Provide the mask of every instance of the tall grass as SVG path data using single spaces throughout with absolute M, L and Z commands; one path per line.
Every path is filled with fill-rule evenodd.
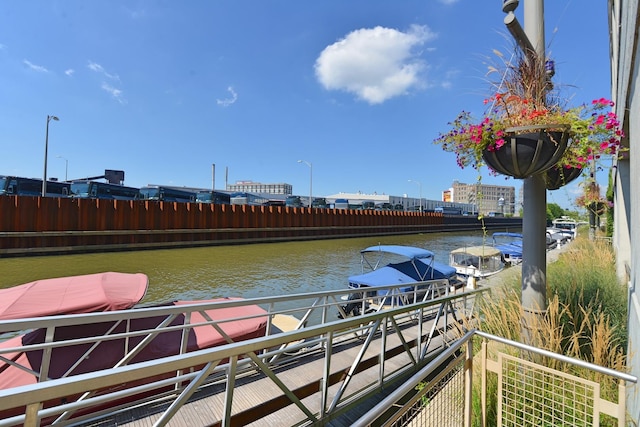
M 527 343 L 557 353 L 621 371 L 625 371 L 627 300 L 626 287 L 619 282 L 615 272 L 614 255 L 611 247 L 603 243 L 591 241 L 584 237 L 578 237 L 556 262 L 547 266 L 547 290 L 548 304 L 546 314 L 539 317 L 529 324 Z M 521 277 L 517 276 L 514 282 L 493 290 L 492 295 L 481 299 L 479 307 L 478 329 L 519 342 L 524 342 L 522 335 Z M 601 383 L 603 398 L 617 399 L 618 390 L 616 381 L 586 370 L 552 360 L 535 360 L 541 364 Z M 479 390 L 474 390 L 474 425 L 480 425 L 480 403 Z M 489 395 L 495 400 L 488 403 L 491 408 L 489 425 L 495 425 L 494 412 L 497 385 L 494 380 Z M 474 385 L 479 385 L 479 381 L 474 381 Z

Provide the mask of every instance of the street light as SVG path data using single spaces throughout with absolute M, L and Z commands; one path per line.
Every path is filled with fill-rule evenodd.
M 301 163 L 305 163 L 310 169 L 310 181 L 309 200 L 309 206 L 311 209 L 312 205 L 312 184 L 313 170 L 312 163 L 305 160 L 299 160 L 296 162 Z
M 422 187 L 420 182 L 418 181 L 413 180 L 409 179 L 408 182 L 413 182 L 419 185 L 419 194 L 420 198 L 419 207 L 419 211 L 422 212 Z
M 56 158 L 60 158 L 64 160 L 65 160 L 65 182 L 69 181 L 68 180 L 68 159 L 59 155 L 57 155 Z
M 46 197 L 47 174 L 48 140 L 48 135 L 49 123 L 52 119 L 58 122 L 59 118 L 51 115 L 47 115 L 46 130 L 45 141 L 44 164 L 44 168 L 42 188 L 42 197 Z

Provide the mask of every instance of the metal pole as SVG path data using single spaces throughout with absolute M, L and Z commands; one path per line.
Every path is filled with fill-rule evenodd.
M 68 159 L 59 155 L 58 154 L 57 158 L 61 158 L 61 159 L 65 160 L 65 182 L 69 181 L 68 180 Z
M 42 187 L 42 192 L 41 196 L 46 198 L 47 176 L 47 170 L 48 148 L 48 135 L 49 123 L 51 119 L 58 121 L 58 117 L 54 116 L 47 115 L 46 128 L 45 140 L 44 161 L 44 167 Z
M 416 183 L 419 187 L 419 209 L 421 213 L 422 211 L 422 187 L 421 182 L 409 179 L 408 182 L 412 182 Z
M 215 164 L 212 164 L 212 191 L 215 191 Z
M 536 323 L 538 316 L 546 312 L 546 189 L 543 174 L 538 174 L 525 179 L 523 184 L 524 202 L 523 235 L 522 293 L 523 321 L 523 337 L 526 343 L 531 341 L 531 329 Z M 538 61 L 544 61 L 545 56 L 544 17 L 543 0 L 524 0 L 524 11 L 525 33 L 535 48 Z
M 592 202 L 587 205 L 589 224 L 589 240 L 594 241 L 596 236 L 596 211 L 598 207 L 596 202 Z M 590 180 L 587 185 L 589 186 L 584 189 L 588 194 L 599 195 L 599 191 L 596 193 L 596 168 L 595 157 L 590 164 Z
M 310 181 L 309 200 L 309 208 L 311 208 L 312 202 L 312 186 L 313 170 L 312 163 L 308 161 L 304 160 L 298 160 L 298 163 L 305 163 L 310 169 Z
M 312 186 L 313 170 L 312 163 L 309 163 L 310 171 L 310 182 L 309 201 L 309 208 L 313 207 L 312 206 Z

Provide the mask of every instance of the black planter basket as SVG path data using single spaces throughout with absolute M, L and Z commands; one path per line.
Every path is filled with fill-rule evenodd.
M 599 201 L 601 202 L 591 202 L 588 206 L 589 211 L 593 212 L 595 215 L 599 216 L 603 214 L 606 210 L 608 206 L 605 202 Z
M 545 171 L 544 175 L 546 187 L 547 190 L 556 190 L 567 184 L 571 182 L 581 175 L 582 171 L 582 168 L 576 168 L 572 167 L 568 168 L 556 165 Z
M 569 125 L 554 125 L 536 125 L 513 128 L 509 128 L 505 130 L 510 136 L 505 137 L 506 143 L 495 151 L 484 150 L 482 157 L 489 167 L 499 173 L 521 179 L 543 172 L 557 164 L 567 147 Z M 566 131 L 558 130 L 566 127 Z M 546 129 L 555 129 L 550 132 Z

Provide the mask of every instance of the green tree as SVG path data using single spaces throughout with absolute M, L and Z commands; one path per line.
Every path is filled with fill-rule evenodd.
M 566 215 L 565 210 L 555 203 L 548 203 L 547 206 L 547 221 L 551 221 L 564 215 Z

